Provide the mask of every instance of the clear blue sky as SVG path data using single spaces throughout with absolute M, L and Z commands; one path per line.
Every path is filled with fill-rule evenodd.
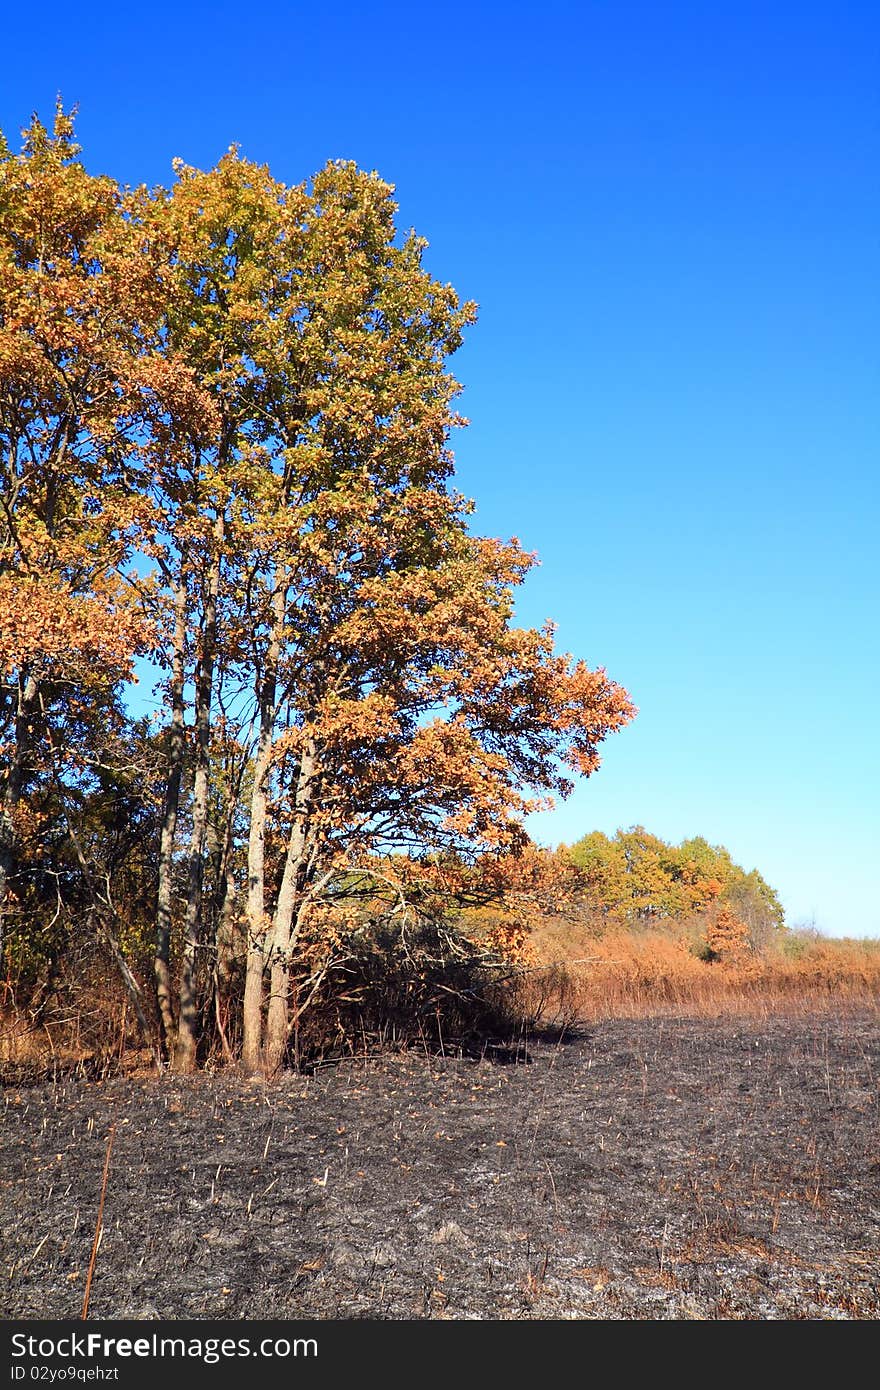
M 208 167 L 232 141 L 287 181 L 300 182 L 331 157 L 350 157 L 397 185 L 402 221 L 430 239 L 429 268 L 481 305 L 481 318 L 455 362 L 472 428 L 458 436 L 459 486 L 478 500 L 477 526 L 487 534 L 516 535 L 543 560 L 518 606 L 523 621 L 558 620 L 560 644 L 625 683 L 642 711 L 632 727 L 609 742 L 602 769 L 561 808 L 530 827 L 545 844 L 641 822 L 669 840 L 702 833 L 779 889 L 792 923 L 811 919 L 830 934 L 880 935 L 880 735 L 876 726 L 880 665 L 878 338 L 880 209 L 880 13 L 874 4 L 738 0 L 725 3 L 479 3 L 279 3 L 92 4 L 77 11 L 47 0 L 37 12 L 18 5 L 4 15 L 0 126 L 12 137 L 34 108 L 50 116 L 56 92 L 78 104 L 87 164 L 129 183 L 171 181 L 171 157 Z

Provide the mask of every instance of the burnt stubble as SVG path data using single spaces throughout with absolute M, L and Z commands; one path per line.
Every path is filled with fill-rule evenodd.
M 346 1060 L 307 1076 L 289 1073 L 272 1083 L 250 1083 L 227 1071 L 193 1078 L 118 1076 L 103 1080 L 7 1078 L 0 1124 L 0 1312 L 5 1319 L 79 1317 L 93 1242 L 108 1135 L 115 1128 L 100 1242 L 90 1294 L 90 1318 L 795 1319 L 876 1318 L 880 1309 L 880 1167 L 877 1083 L 880 1041 L 876 1015 L 865 1011 L 844 1016 L 614 1020 L 484 1057 L 440 1057 L 410 1052 Z

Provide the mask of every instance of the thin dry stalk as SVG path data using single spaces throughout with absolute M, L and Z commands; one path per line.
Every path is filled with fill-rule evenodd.
M 81 1319 L 87 1320 L 91 1287 L 102 1231 L 102 1219 L 109 1174 L 110 1161 L 116 1128 L 115 1121 L 109 1132 L 97 1216 L 94 1240 L 87 1274 Z

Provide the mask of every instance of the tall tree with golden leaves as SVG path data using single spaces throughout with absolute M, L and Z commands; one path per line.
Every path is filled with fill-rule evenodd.
M 150 279 L 143 260 L 131 254 L 114 182 L 87 174 L 73 138 L 72 118 L 59 106 L 51 132 L 34 117 L 18 155 L 0 141 L 0 739 L 5 755 L 0 766 L 0 926 L 16 891 L 20 822 L 34 787 L 84 777 L 97 752 L 81 743 L 89 708 L 96 740 L 115 689 L 130 675 L 133 659 L 147 638 L 120 574 L 133 546 L 134 520 L 127 472 L 138 427 L 138 393 L 131 370 Z M 30 836 L 39 835 L 39 814 L 31 805 Z
M 20 158 L 1 152 L 0 424 L 4 449 L 0 642 L 12 755 L 3 785 L 2 864 L 6 877 L 13 862 L 16 808 L 37 767 L 34 715 L 46 718 L 49 674 L 62 709 L 72 684 L 122 680 L 145 641 L 164 674 L 165 719 L 156 919 L 156 980 L 167 1055 L 181 1072 L 196 1064 L 200 1012 L 199 961 L 212 957 L 203 877 L 212 846 L 223 842 L 224 921 L 238 911 L 246 932 L 241 1049 L 249 1070 L 280 1067 L 300 1005 L 290 999 L 304 930 L 322 897 L 337 901 L 347 873 L 371 873 L 379 853 L 407 854 L 414 868 L 426 852 L 497 853 L 523 844 L 522 816 L 597 767 L 600 742 L 633 716 L 628 696 L 606 674 L 554 652 L 552 627 L 524 631 L 513 626 L 513 595 L 533 562 L 518 544 L 472 536 L 469 504 L 453 489 L 450 441 L 459 386 L 447 367 L 475 310 L 425 269 L 423 239 L 398 233 L 392 187 L 346 162 L 329 163 L 309 185 L 288 187 L 232 150 L 206 174 L 178 163 L 173 188 L 121 195 L 111 182 L 88 177 L 78 160 L 68 117 L 59 111 L 53 136 L 34 122 Z M 214 773 L 232 749 L 238 771 L 223 786 L 222 834 L 209 820 L 221 790 Z M 172 944 L 180 929 L 178 987 L 174 998 Z M 154 566 L 129 565 L 134 548 Z M 173 904 L 183 881 L 182 921 Z

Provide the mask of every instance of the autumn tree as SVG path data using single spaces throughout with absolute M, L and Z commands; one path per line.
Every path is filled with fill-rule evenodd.
M 724 846 L 712 845 L 703 837 L 691 837 L 674 846 L 640 827 L 631 827 L 610 837 L 599 831 L 589 833 L 563 852 L 580 873 L 584 900 L 596 913 L 632 925 L 653 920 L 680 919 L 707 912 L 714 907 L 732 912 L 744 924 L 753 946 L 762 947 L 784 926 L 784 914 L 777 895 L 756 869 L 746 872 Z
M 729 906 L 724 906 L 711 916 L 705 935 L 705 947 L 708 958 L 713 961 L 718 961 L 725 965 L 739 965 L 745 959 L 750 946 L 748 927 Z
M 683 889 L 672 870 L 668 844 L 638 825 L 626 831 L 620 830 L 612 839 L 600 832 L 593 832 L 579 840 L 570 850 L 570 859 L 582 872 L 586 898 L 597 911 L 625 921 L 637 922 L 679 913 L 690 904 L 690 897 Z
M 735 862 L 730 852 L 723 845 L 712 845 L 702 836 L 681 841 L 672 851 L 672 862 L 675 873 L 690 882 L 717 885 L 717 890 L 704 906 L 711 906 L 714 900 L 722 911 L 729 911 L 741 925 L 749 945 L 756 950 L 766 948 L 785 928 L 785 914 L 778 894 L 756 868 L 747 870 Z
M 127 252 L 118 191 L 111 180 L 89 176 L 79 160 L 70 117 L 59 105 L 51 132 L 34 117 L 18 155 L 0 141 L 0 739 L 4 753 L 0 770 L 0 932 L 12 906 L 23 901 L 51 842 L 65 839 L 111 936 L 110 906 L 75 829 L 76 806 L 112 764 L 126 717 L 120 705 L 120 692 L 147 637 L 120 575 L 131 550 L 133 531 L 126 469 L 139 419 L 130 371 L 144 302 L 142 265 Z
M 244 1024 L 246 1063 L 278 1067 L 287 1047 L 291 965 L 306 915 L 337 872 L 389 850 L 417 855 L 429 848 L 492 849 L 522 843 L 521 816 L 534 805 L 525 788 L 538 795 L 569 790 L 555 760 L 561 756 L 587 773 L 597 764 L 596 745 L 633 712 L 624 693 L 604 676 L 553 655 L 551 633 L 521 632 L 511 627 L 512 593 L 532 563 L 517 545 L 473 538 L 466 529 L 470 506 L 448 485 L 453 466 L 447 436 L 458 421 L 451 407 L 458 388 L 445 366 L 473 312 L 423 270 L 423 242 L 412 236 L 397 244 L 391 188 L 345 164 L 328 166 L 314 181 L 296 281 L 295 393 L 280 396 L 273 428 L 283 449 L 282 494 L 267 518 L 272 577 L 249 612 L 252 630 L 263 635 L 263 692 L 251 828 L 249 931 L 251 938 Z M 284 831 L 281 870 L 271 903 L 260 883 L 259 847 L 264 809 Z M 264 1048 L 258 1048 L 258 1001 L 264 965 L 270 970 Z
M 178 180 L 171 192 L 138 193 L 129 201 L 129 215 L 148 246 L 160 249 L 162 310 L 140 365 L 140 379 L 149 403 L 150 426 L 141 452 L 141 493 L 148 505 L 142 514 L 141 550 L 157 565 L 153 574 L 135 582 L 142 603 L 161 635 L 153 655 L 167 673 L 162 685 L 167 710 L 166 765 L 158 873 L 156 973 L 160 1016 L 167 1049 L 178 1071 L 193 1069 L 198 1038 L 197 958 L 204 941 L 204 873 L 210 826 L 211 770 L 218 727 L 229 728 L 233 746 L 238 723 L 246 740 L 252 704 L 229 722 L 225 701 L 250 688 L 252 634 L 242 625 L 241 612 L 266 557 L 254 555 L 249 533 L 263 506 L 274 457 L 267 441 L 266 406 L 288 366 L 283 329 L 279 348 L 279 321 L 287 321 L 291 253 L 285 237 L 298 235 L 294 196 L 232 151 L 208 174 L 177 165 Z M 174 1015 L 171 973 L 174 882 L 185 768 L 189 767 L 189 831 L 178 1009 Z M 228 854 L 244 763 L 241 758 L 222 811 L 226 866 L 221 877 L 232 904 Z
M 131 775 L 150 777 L 156 857 L 156 985 L 166 1053 L 180 1071 L 195 1066 L 205 961 L 228 981 L 235 921 L 246 931 L 241 1040 L 248 1068 L 281 1066 L 299 1003 L 290 1000 L 303 940 L 329 902 L 343 911 L 348 887 L 405 860 L 405 892 L 438 852 L 463 861 L 522 849 L 524 816 L 596 769 L 601 741 L 633 716 L 627 694 L 604 673 L 554 652 L 552 627 L 524 631 L 513 626 L 513 596 L 534 560 L 517 544 L 472 535 L 469 504 L 452 487 L 456 384 L 447 365 L 475 311 L 425 270 L 423 239 L 398 233 L 391 186 L 345 162 L 330 163 L 307 185 L 288 187 L 232 150 L 208 173 L 177 164 L 173 188 L 124 194 L 80 165 L 69 118 L 60 111 L 51 137 L 35 121 L 19 158 L 3 151 L 4 200 L 0 360 L 5 458 L 1 621 L 11 755 L 4 783 L 3 872 L 9 877 L 22 792 L 43 777 L 57 790 L 84 776 L 109 728 L 132 749 Z M 139 651 L 160 667 L 163 728 L 135 731 L 117 698 Z M 67 801 L 65 813 L 84 879 L 94 870 Z M 75 775 L 63 719 L 81 719 Z

